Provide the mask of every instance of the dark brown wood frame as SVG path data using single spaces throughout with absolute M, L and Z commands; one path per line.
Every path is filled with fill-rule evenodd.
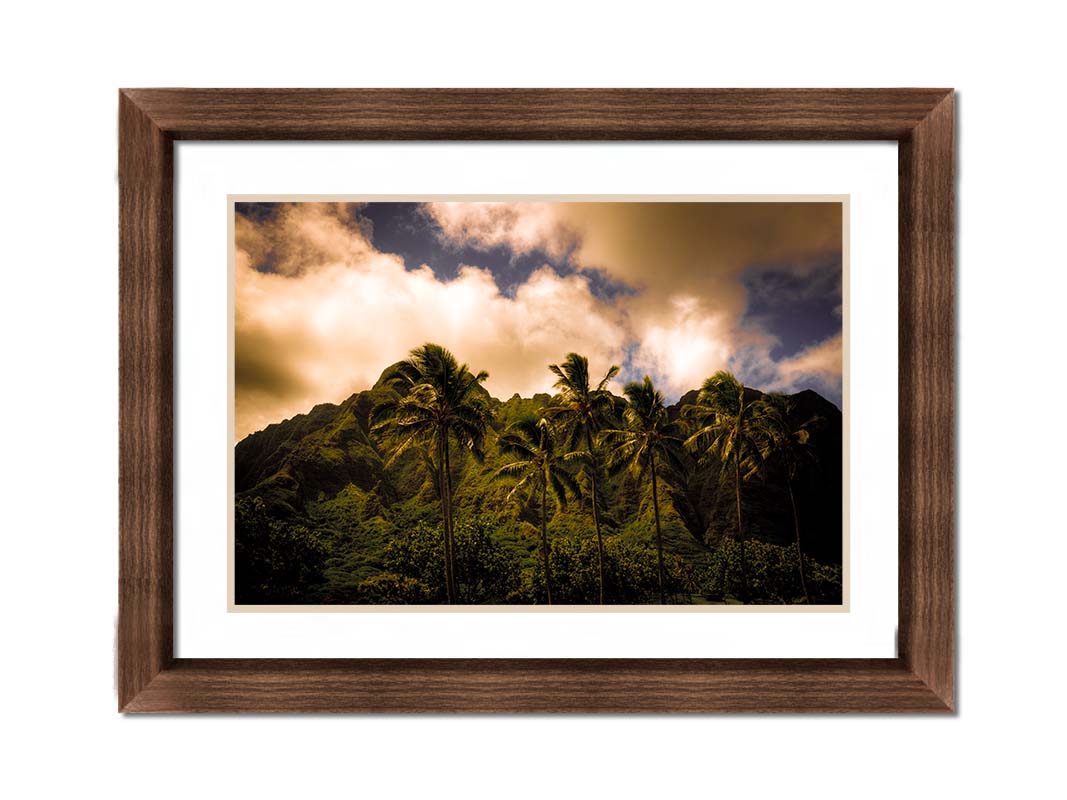
M 954 107 L 951 89 L 716 90 L 302 90 L 145 89 L 119 92 L 120 278 L 120 516 L 118 652 L 118 704 L 121 711 L 144 712 L 947 712 L 954 708 Z M 896 140 L 899 144 L 899 591 L 898 657 L 891 659 L 728 659 L 316 660 L 174 659 L 173 654 L 173 142 L 177 140 L 328 140 Z

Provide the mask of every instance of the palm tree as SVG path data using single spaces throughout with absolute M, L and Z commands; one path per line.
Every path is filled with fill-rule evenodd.
M 551 425 L 545 418 L 525 417 L 513 423 L 497 442 L 502 455 L 512 456 L 515 460 L 499 468 L 493 477 L 505 476 L 519 479 L 507 496 L 510 501 L 519 491 L 528 490 L 531 497 L 539 499 L 541 542 L 547 601 L 550 606 L 553 600 L 547 529 L 547 493 L 551 490 L 559 507 L 565 506 L 567 493 L 580 497 L 580 489 L 573 475 L 567 468 L 568 463 L 589 457 L 583 452 L 561 452 L 556 443 Z
M 793 488 L 793 483 L 803 463 L 812 463 L 818 459 L 810 443 L 813 426 L 820 422 L 820 418 L 814 417 L 798 425 L 790 421 L 791 404 L 786 396 L 778 394 L 769 394 L 759 403 L 758 410 L 760 416 L 762 440 L 761 445 L 761 456 L 765 463 L 776 459 L 780 464 L 785 477 L 793 515 L 795 532 L 795 543 L 798 560 L 800 581 L 806 603 L 810 604 L 811 600 L 807 589 L 799 519 Z
M 680 423 L 669 419 L 662 394 L 655 389 L 650 378 L 646 375 L 643 382 L 630 382 L 623 390 L 628 403 L 623 415 L 625 428 L 604 430 L 602 436 L 604 441 L 611 449 L 608 458 L 609 470 L 628 469 L 637 479 L 646 474 L 650 475 L 655 522 L 660 597 L 661 605 L 666 603 L 663 549 L 658 493 L 658 471 L 672 468 L 680 473 L 683 469 L 681 454 L 684 431 Z
M 740 542 L 741 558 L 742 592 L 747 594 L 745 543 L 742 510 L 742 483 L 756 473 L 760 466 L 760 406 L 746 399 L 746 387 L 729 372 L 719 371 L 704 381 L 698 395 L 696 404 L 685 409 L 686 415 L 695 420 L 696 430 L 686 441 L 686 446 L 694 448 L 703 455 L 714 454 L 720 458 L 724 467 L 733 464 L 737 525 L 737 536 Z M 723 589 L 725 593 L 725 559 L 723 560 Z
M 591 390 L 590 385 L 588 361 L 586 357 L 575 353 L 569 353 L 562 365 L 553 364 L 548 367 L 557 377 L 554 387 L 560 391 L 559 406 L 551 410 L 552 418 L 562 424 L 569 433 L 568 446 L 573 450 L 584 444 L 589 455 L 588 472 L 590 482 L 592 513 L 598 549 L 599 593 L 599 603 L 604 604 L 604 551 L 598 503 L 597 477 L 598 465 L 594 440 L 614 409 L 614 398 L 606 389 L 608 382 L 618 374 L 620 367 L 616 365 L 611 366 L 601 381 Z
M 465 364 L 459 365 L 452 353 L 440 345 L 428 343 L 411 351 L 408 359 L 391 369 L 385 379 L 399 396 L 375 406 L 373 415 L 376 422 L 374 429 L 389 432 L 395 443 L 388 463 L 392 463 L 412 446 L 424 446 L 432 463 L 436 463 L 444 532 L 445 581 L 448 603 L 457 603 L 458 594 L 455 576 L 455 548 L 453 522 L 451 462 L 451 444 L 453 440 L 480 461 L 484 458 L 484 442 L 491 418 L 489 406 L 476 390 L 489 377 L 487 372 L 472 373 Z

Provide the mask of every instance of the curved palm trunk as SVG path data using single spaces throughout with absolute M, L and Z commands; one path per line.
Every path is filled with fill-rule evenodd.
M 658 565 L 658 574 L 661 605 L 665 605 L 665 578 L 663 554 L 662 539 L 658 498 L 658 488 L 654 455 L 650 454 L 650 464 L 655 522 Z
M 546 498 L 546 488 L 547 481 L 542 480 L 541 495 L 541 531 L 543 563 L 544 567 L 547 602 L 550 606 L 553 602 L 552 595 L 552 588 L 547 531 Z
M 804 558 L 801 546 L 801 541 L 799 519 L 793 491 L 791 479 L 787 470 L 787 484 L 794 517 L 796 544 L 798 559 L 800 580 L 805 599 L 805 603 L 810 604 L 811 600 L 807 589 L 804 564 Z
M 450 466 L 449 443 L 446 433 L 441 444 L 441 476 L 444 531 L 445 573 L 446 592 L 449 604 L 455 604 L 458 600 L 457 588 L 455 579 L 452 493 Z
M 741 490 L 740 461 L 739 454 L 735 453 L 734 457 L 735 463 L 735 489 L 738 533 L 740 544 L 741 599 L 747 602 L 748 596 L 745 544 L 745 538 L 742 517 Z
M 604 604 L 605 573 L 604 568 L 604 548 L 599 517 L 597 485 L 597 465 L 591 433 L 587 428 L 586 434 L 587 446 L 592 463 L 590 473 L 591 477 L 592 511 L 595 529 L 598 551 L 599 589 L 599 604 Z

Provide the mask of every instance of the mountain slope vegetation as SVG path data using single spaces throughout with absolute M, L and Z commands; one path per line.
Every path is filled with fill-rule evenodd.
M 445 396 L 430 393 L 426 371 L 416 374 L 403 363 L 389 367 L 375 385 L 337 404 L 324 404 L 244 438 L 235 448 L 235 580 L 237 604 L 493 603 L 498 604 L 695 603 L 840 603 L 842 538 L 842 422 L 840 410 L 813 391 L 774 397 L 779 431 L 803 430 L 802 457 L 785 462 L 775 456 L 770 435 L 744 476 L 730 461 L 692 447 L 679 447 L 667 466 L 655 461 L 655 482 L 642 462 L 628 470 L 611 463 L 610 432 L 626 430 L 628 400 L 597 386 L 602 423 L 575 432 L 564 423 L 582 415 L 573 411 L 575 391 L 496 400 L 475 380 L 465 390 L 465 403 L 484 416 L 484 441 L 472 443 L 470 431 L 459 435 L 437 416 L 425 440 L 400 448 L 404 430 L 420 415 L 451 408 Z M 541 486 L 537 472 L 514 467 L 518 430 L 555 439 L 526 441 L 528 451 L 556 447 L 564 477 L 554 491 L 551 474 Z M 718 414 L 700 388 L 663 407 L 663 425 L 692 435 L 702 414 Z M 743 386 L 743 403 L 770 410 L 769 396 Z M 532 482 L 519 490 L 509 473 L 530 473 Z M 453 363 L 454 375 L 477 377 Z M 738 502 L 743 510 L 743 529 L 738 531 Z M 659 525 L 662 559 L 656 546 Z

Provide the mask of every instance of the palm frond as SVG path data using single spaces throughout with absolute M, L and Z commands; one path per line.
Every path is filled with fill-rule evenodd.
M 497 446 L 502 454 L 519 458 L 529 458 L 535 456 L 535 448 L 527 439 L 516 433 L 506 433 L 497 439 Z
M 533 475 L 527 474 L 511 489 L 505 499 L 509 502 L 517 496 L 530 482 Z
M 578 462 L 583 465 L 592 465 L 595 460 L 593 454 L 586 450 L 572 450 L 559 457 L 559 462 L 566 463 Z
M 612 365 L 597 386 L 596 391 L 601 392 L 605 391 L 607 385 L 611 380 L 617 376 L 621 368 L 617 365 Z
M 557 500 L 561 507 L 565 507 L 568 494 L 579 502 L 582 497 L 582 491 L 578 482 L 573 474 L 563 469 L 554 469 L 549 474 L 550 482 Z
M 406 452 L 414 445 L 423 443 L 427 437 L 427 432 L 423 430 L 418 430 L 404 438 L 395 446 L 391 450 L 389 458 L 385 462 L 385 467 L 390 467 Z
M 532 468 L 533 462 L 529 461 L 519 460 L 503 465 L 493 472 L 491 477 L 495 479 L 503 477 L 516 477 L 525 473 Z

